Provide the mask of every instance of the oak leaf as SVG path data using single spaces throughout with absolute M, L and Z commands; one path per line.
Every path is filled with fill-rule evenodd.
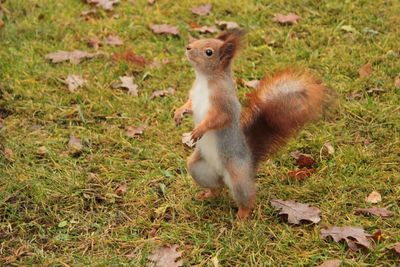
M 134 83 L 133 82 L 133 77 L 127 76 L 121 76 L 123 77 L 119 77 L 121 82 L 122 83 L 118 86 L 120 87 L 128 89 L 128 94 L 135 96 L 138 96 L 138 85 Z
M 392 249 L 400 256 L 400 242 L 398 243 L 396 243 L 393 247 Z
M 212 5 L 208 3 L 209 4 L 207 4 L 192 8 L 192 13 L 193 13 L 200 16 L 207 15 L 210 13 L 211 13 Z
M 317 224 L 321 220 L 320 215 L 321 211 L 315 207 L 309 206 L 309 204 L 305 204 L 297 202 L 290 200 L 285 201 L 280 199 L 274 199 L 270 201 L 272 206 L 276 208 L 281 210 L 279 214 L 282 215 L 287 215 L 288 222 L 296 225 L 301 223 L 301 221 L 309 221 Z
M 178 260 L 182 255 L 183 251 L 177 251 L 177 250 L 179 246 L 177 245 L 167 245 L 154 249 L 152 252 L 148 257 L 149 260 L 154 263 L 155 266 L 160 267 L 179 267 L 183 265 L 183 261 L 182 260 Z
M 274 17 L 274 21 L 275 21 L 281 24 L 287 24 L 289 25 L 297 23 L 297 22 L 300 18 L 301 17 L 293 13 L 290 13 L 286 15 L 280 14 L 276 14 Z
M 359 227 L 345 226 L 347 227 L 333 227 L 326 229 L 321 229 L 321 238 L 325 239 L 330 236 L 335 242 L 339 242 L 343 239 L 345 241 L 351 250 L 355 251 L 358 249 L 357 244 L 369 249 L 369 248 L 373 247 L 367 237 L 372 236 L 366 233 L 365 233 L 364 229 Z
M 179 31 L 179 29 L 177 27 L 165 24 L 152 24 L 150 27 L 153 32 L 157 34 L 169 34 L 174 35 L 176 36 L 180 34 Z
M 58 63 L 66 61 L 69 61 L 74 64 L 78 64 L 84 59 L 88 58 L 88 59 L 92 58 L 97 55 L 99 54 L 95 53 L 90 53 L 83 51 L 78 50 L 74 50 L 72 51 L 59 51 L 47 54 L 45 57 L 47 58 L 45 59 L 50 59 L 52 63 Z
M 303 169 L 293 170 L 288 171 L 288 176 L 294 179 L 295 180 L 302 181 L 306 178 L 310 177 L 315 171 L 315 169 L 311 168 L 301 168 Z
M 373 207 L 371 208 L 359 208 L 355 210 L 356 214 L 372 215 L 379 216 L 383 218 L 387 218 L 392 216 L 395 214 L 385 208 Z

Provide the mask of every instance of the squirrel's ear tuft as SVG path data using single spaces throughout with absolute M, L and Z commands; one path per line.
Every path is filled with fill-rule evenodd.
M 230 63 L 233 58 L 240 49 L 242 47 L 243 39 L 245 32 L 243 29 L 234 29 L 221 33 L 218 37 L 217 35 L 217 39 L 221 40 L 224 42 L 220 49 L 220 54 L 219 52 L 221 63 L 223 67 L 227 67 Z

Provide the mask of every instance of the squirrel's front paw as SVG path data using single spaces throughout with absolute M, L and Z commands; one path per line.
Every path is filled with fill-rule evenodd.
M 205 131 L 202 127 L 196 127 L 191 133 L 191 138 L 193 141 L 197 141 L 204 135 Z
M 183 112 L 179 111 L 181 110 L 176 110 L 174 114 L 174 118 L 176 126 L 179 126 L 181 124 L 183 117 Z

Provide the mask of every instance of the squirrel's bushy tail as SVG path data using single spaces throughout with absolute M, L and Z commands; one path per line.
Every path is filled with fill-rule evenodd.
M 293 70 L 285 70 L 278 73 L 271 78 L 264 78 L 260 83 L 257 89 L 252 92 L 248 95 L 248 103 L 241 115 L 241 124 L 256 164 L 266 157 L 271 155 L 276 152 L 281 147 L 303 126 L 307 123 L 316 119 L 321 115 L 326 97 L 327 89 L 321 82 L 314 79 L 311 73 Z

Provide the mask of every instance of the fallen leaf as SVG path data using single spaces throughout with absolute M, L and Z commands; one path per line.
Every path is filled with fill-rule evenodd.
M 347 32 L 351 32 L 356 33 L 357 31 L 355 28 L 350 25 L 342 25 L 340 29 Z
M 260 84 L 260 80 L 250 80 L 248 81 L 243 81 L 243 83 L 246 87 L 255 89 L 258 88 L 259 84 Z
M 288 176 L 292 178 L 293 178 L 298 181 L 302 181 L 306 178 L 310 177 L 315 171 L 315 169 L 303 168 L 302 169 L 296 170 L 291 170 L 288 172 Z
M 152 253 L 147 257 L 150 261 L 154 262 L 155 266 L 160 267 L 179 267 L 183 265 L 183 261 L 182 260 L 178 260 L 182 255 L 183 252 L 177 250 L 179 246 L 177 245 L 166 245 L 153 250 Z
M 209 15 L 207 14 L 211 13 L 212 5 L 208 3 L 209 4 L 207 4 L 192 8 L 192 13 L 193 13 L 200 16 Z
M 328 142 L 323 145 L 323 150 L 326 151 L 327 154 L 332 155 L 334 154 L 335 150 L 333 146 L 330 142 Z
M 373 207 L 371 208 L 359 208 L 355 210 L 356 214 L 372 215 L 379 216 L 383 218 L 387 218 L 392 216 L 395 214 L 385 208 Z
M 400 242 L 398 243 L 397 243 L 394 245 L 392 249 L 399 255 L 400 255 Z
M 133 81 L 133 77 L 127 76 L 122 76 L 124 77 L 119 77 L 121 82 L 121 83 L 120 87 L 128 89 L 128 94 L 135 96 L 138 96 L 138 88 L 137 84 L 134 84 Z
M 78 64 L 84 59 L 89 58 L 87 59 L 92 58 L 97 55 L 99 54 L 97 53 L 90 53 L 83 51 L 77 50 L 73 50 L 75 51 L 59 51 L 47 54 L 45 57 L 47 58 L 45 59 L 50 59 L 52 63 L 59 63 L 65 61 L 69 61 L 74 64 Z
M 80 15 L 87 18 L 91 15 L 92 15 L 97 13 L 97 10 L 95 9 L 90 9 L 88 10 L 82 11 Z
M 332 260 L 327 260 L 322 263 L 323 264 L 318 265 L 318 267 L 340 267 L 341 261 L 342 260 L 334 259 L 330 259 Z
M 196 28 L 195 29 L 195 30 L 201 33 L 214 33 L 218 31 L 218 29 L 214 26 L 204 26 Z
M 137 127 L 133 126 L 128 126 L 126 130 L 126 134 L 127 136 L 132 138 L 136 138 L 143 134 L 145 127 L 146 126 L 142 125 Z
M 123 45 L 123 42 L 118 36 L 114 35 L 110 35 L 105 39 L 104 43 L 110 45 L 114 46 L 118 46 Z
M 68 146 L 71 150 L 73 154 L 81 152 L 81 151 L 83 148 L 83 146 L 81 142 L 81 139 L 76 137 L 72 135 L 71 134 L 68 144 Z
M 304 204 L 289 200 L 286 201 L 278 199 L 274 199 L 270 201 L 272 206 L 276 208 L 281 210 L 279 214 L 282 215 L 287 215 L 288 222 L 292 224 L 300 224 L 303 220 L 312 222 L 317 223 L 321 221 L 320 215 L 321 211 L 315 207 L 309 206 L 309 204 Z
M 163 65 L 168 64 L 170 63 L 169 59 L 164 59 L 160 61 L 161 60 L 154 59 L 156 60 L 154 60 L 148 65 L 152 68 L 159 68 Z
M 301 17 L 293 13 L 289 13 L 288 15 L 276 14 L 274 17 L 274 21 L 275 21 L 281 24 L 287 24 L 289 25 L 297 23 L 297 22 L 300 18 Z
M 365 201 L 369 203 L 375 204 L 379 202 L 381 202 L 382 198 L 381 199 L 381 194 L 379 192 L 375 191 L 371 192 L 366 198 Z
M 191 132 L 186 132 L 188 133 L 183 133 L 182 136 L 182 143 L 189 147 L 189 148 L 193 148 L 195 146 L 196 142 L 192 140 L 191 136 Z
M 154 91 L 150 97 L 150 99 L 153 99 L 157 97 L 162 97 L 175 94 L 175 89 L 171 87 L 167 88 L 166 90 L 162 90 Z
M 397 76 L 394 80 L 394 87 L 396 88 L 400 88 L 400 76 Z
M 127 191 L 127 186 L 126 184 L 123 184 L 119 185 L 115 191 L 115 194 L 120 195 L 118 196 L 124 195 Z
M 152 5 L 157 1 L 155 0 L 148 0 L 148 2 L 147 0 L 148 4 Z
M 298 167 L 303 168 L 305 167 L 308 168 L 312 166 L 316 163 L 314 159 L 309 155 L 305 154 L 300 154 L 296 160 L 296 163 L 295 163 Z
M 67 86 L 68 86 L 68 90 L 73 93 L 74 91 L 75 93 L 76 89 L 84 85 L 87 81 L 80 76 L 76 75 L 68 75 L 67 79 L 64 81 Z
M 126 256 L 128 260 L 132 260 L 138 256 L 136 251 L 135 250 L 131 251 L 124 255 Z
M 361 99 L 363 96 L 363 94 L 359 92 L 348 92 L 350 93 L 346 94 L 346 99 L 350 101 L 355 100 Z
M 359 72 L 359 77 L 361 78 L 365 78 L 371 76 L 371 75 L 373 71 L 372 64 L 370 63 L 368 63 L 364 65 L 359 69 L 358 74 Z
M 152 24 L 150 27 L 153 32 L 157 34 L 167 34 L 176 35 L 176 36 L 180 34 L 179 31 L 179 29 L 177 27 L 165 24 L 161 24 L 157 25 L 158 24 Z
M 99 48 L 100 44 L 100 40 L 96 37 L 92 38 L 90 38 L 87 43 L 89 47 L 94 48 L 96 51 Z
M 114 5 L 118 3 L 120 1 L 118 0 L 87 0 L 87 3 L 91 4 L 95 4 L 98 7 L 100 7 L 106 10 L 112 10 Z
M 36 153 L 40 156 L 43 156 L 47 154 L 48 152 L 47 148 L 45 146 L 41 146 L 37 149 Z
M 345 227 L 333 227 L 326 229 L 321 229 L 321 238 L 325 239 L 330 236 L 337 243 L 344 239 L 351 250 L 356 251 L 357 249 L 357 244 L 358 244 L 366 248 L 372 248 L 370 241 L 366 238 L 372 236 L 366 233 L 365 234 L 364 229 L 358 227 L 347 226 Z
M 13 161 L 14 159 L 14 155 L 13 151 L 9 148 L 4 148 L 3 153 L 4 153 L 4 157 L 9 161 Z
M 378 243 L 384 240 L 382 233 L 383 232 L 379 229 L 377 230 L 373 233 L 371 237 L 375 242 L 376 243 Z
M 131 63 L 140 67 L 144 67 L 145 66 L 147 62 L 145 58 L 143 56 L 137 55 L 131 50 L 126 50 L 125 52 L 119 53 L 114 54 L 112 57 L 114 61 L 125 61 Z
M 218 24 L 218 27 L 219 25 L 222 29 L 226 30 L 225 29 L 227 30 L 232 29 L 239 28 L 239 26 L 236 22 L 230 21 L 220 21 L 216 23 Z

